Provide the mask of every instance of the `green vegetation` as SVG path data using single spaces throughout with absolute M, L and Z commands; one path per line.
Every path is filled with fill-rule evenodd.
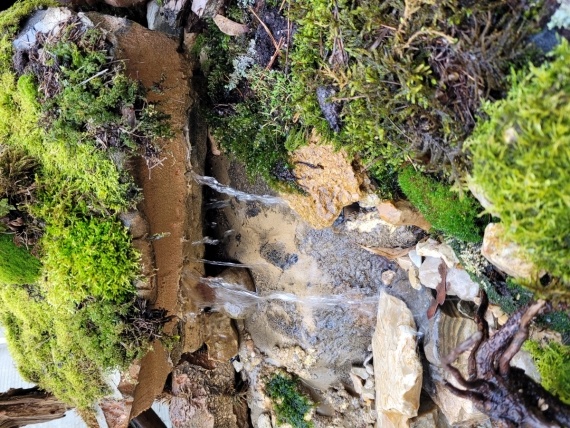
M 310 428 L 314 426 L 312 422 L 306 419 L 314 405 L 309 398 L 301 393 L 297 384 L 294 379 L 286 375 L 280 374 L 275 374 L 266 385 L 266 392 L 273 402 L 274 408 L 277 418 L 278 424 L 289 424 L 295 428 Z
M 507 237 L 524 247 L 537 264 L 565 282 L 570 284 L 570 223 L 568 213 L 570 206 L 570 174 L 568 167 L 570 160 L 570 65 L 570 46 L 565 40 L 553 52 L 552 61 L 531 69 L 528 74 L 518 73 L 512 75 L 512 87 L 506 99 L 493 103 L 486 103 L 483 108 L 489 119 L 479 123 L 468 143 L 473 158 L 472 181 L 481 188 L 491 203 L 493 213 L 499 216 L 506 229 Z
M 445 185 L 416 170 L 412 167 L 407 167 L 401 171 L 398 178 L 401 189 L 409 200 L 425 217 L 432 225 L 434 229 L 468 242 L 476 242 L 481 240 L 482 232 L 481 228 L 477 226 L 477 218 L 479 207 L 478 203 L 469 195 L 461 196 Z
M 208 87 L 214 109 L 211 119 L 216 139 L 245 163 L 252 176 L 261 175 L 273 184 L 293 177 L 283 172 L 287 167 L 287 153 L 293 146 L 286 136 L 309 136 L 314 128 L 325 142 L 331 142 L 357 156 L 379 182 L 383 195 L 389 198 L 395 189 L 397 171 L 408 159 L 457 176 L 465 168 L 460 146 L 473 127 L 481 98 L 502 93 L 509 87 L 505 77 L 512 65 L 522 66 L 532 52 L 521 40 L 534 30 L 540 11 L 532 4 L 522 4 L 512 7 L 496 0 L 472 3 L 467 7 L 454 1 L 435 4 L 417 1 L 361 1 L 357 5 L 345 0 L 298 0 L 286 2 L 282 10 L 284 17 L 271 18 L 270 27 L 283 30 L 289 19 L 295 26 L 294 37 L 273 61 L 268 59 L 275 50 L 274 45 L 264 46 L 265 31 L 258 27 L 256 40 L 251 42 L 245 37 L 229 38 L 210 25 L 200 43 L 208 57 Z M 235 8 L 226 13 L 255 27 L 259 22 L 248 11 Z M 317 94 L 319 90 L 323 93 L 320 101 L 337 112 L 325 119 Z M 234 121 L 246 130 L 245 136 L 235 135 Z
M 550 392 L 555 395 L 566 404 L 570 404 L 570 346 L 563 345 L 558 343 L 552 342 L 546 345 L 542 345 L 535 341 L 526 341 L 523 348 L 530 352 L 541 376 L 541 382 L 543 387 Z
M 139 258 L 117 214 L 134 206 L 138 200 L 137 190 L 127 168 L 129 158 L 139 153 L 151 162 L 159 150 L 152 142 L 154 137 L 170 135 L 164 116 L 146 103 L 143 87 L 125 77 L 123 64 L 113 60 L 105 35 L 100 30 L 83 28 L 78 18 L 72 18 L 58 36 L 40 37 L 26 56 L 14 55 L 11 42 L 21 19 L 40 5 L 54 5 L 49 1 L 25 1 L 0 14 L 0 189 L 4 198 L 0 200 L 1 225 L 13 232 L 12 236 L 0 235 L 0 321 L 5 328 L 11 352 L 23 376 L 73 406 L 86 410 L 106 392 L 105 376 L 111 368 L 123 367 L 147 348 L 149 337 L 142 337 L 129 322 L 140 313 L 133 305 L 135 296 L 134 282 L 139 274 Z
M 17 247 L 9 235 L 0 235 L 0 284 L 17 284 L 19 285 L 35 283 L 39 276 L 40 262 L 34 257 L 23 247 Z

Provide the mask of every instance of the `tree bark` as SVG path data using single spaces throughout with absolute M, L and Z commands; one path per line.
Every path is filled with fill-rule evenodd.
M 64 417 L 68 407 L 52 395 L 36 387 L 24 389 L 22 388 L 12 389 L 0 394 L 0 428 L 14 428 L 24 426 L 30 424 L 34 424 L 46 422 Z

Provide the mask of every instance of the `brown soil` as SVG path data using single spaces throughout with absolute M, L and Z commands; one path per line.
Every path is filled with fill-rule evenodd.
M 144 198 L 139 207 L 150 224 L 150 236 L 163 236 L 152 241 L 156 264 L 157 296 L 154 306 L 166 309 L 169 314 L 180 316 L 179 295 L 180 274 L 186 257 L 189 261 L 188 267 L 200 277 L 203 273 L 203 265 L 191 261 L 202 257 L 203 248 L 187 244 L 201 237 L 201 188 L 185 178 L 191 167 L 191 157 L 200 157 L 202 151 L 197 149 L 199 133 L 197 129 L 189 130 L 188 113 L 194 103 L 190 82 L 192 68 L 186 57 L 176 52 L 177 42 L 162 33 L 153 32 L 137 24 L 129 23 L 123 19 L 93 14 L 88 17 L 97 25 L 111 32 L 118 59 L 125 59 L 126 71 L 129 76 L 140 81 L 147 88 L 155 88 L 147 93 L 149 101 L 157 104 L 160 110 L 169 115 L 173 138 L 159 140 L 161 164 L 151 169 L 141 157 L 134 168 L 138 173 L 137 182 L 143 190 Z M 169 353 L 160 342 L 156 341 L 151 351 L 143 357 L 134 396 L 130 418 L 135 417 L 150 406 L 157 396 L 161 394 L 173 364 Z M 174 320 L 165 327 L 165 333 L 173 333 L 178 323 Z M 199 329 L 198 320 L 187 323 L 185 330 Z M 200 348 L 199 335 L 190 347 Z M 192 286 L 194 281 L 186 286 Z

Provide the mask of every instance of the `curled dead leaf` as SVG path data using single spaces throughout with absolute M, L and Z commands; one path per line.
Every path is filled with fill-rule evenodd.
M 250 30 L 246 25 L 238 23 L 227 18 L 219 14 L 217 14 L 213 19 L 214 22 L 223 33 L 232 36 L 238 36 L 246 33 Z
M 395 260 L 400 257 L 407 255 L 410 251 L 414 249 L 414 247 L 404 249 L 399 247 L 394 248 L 382 247 L 372 247 L 360 246 L 368 251 L 372 253 L 386 258 L 391 261 Z

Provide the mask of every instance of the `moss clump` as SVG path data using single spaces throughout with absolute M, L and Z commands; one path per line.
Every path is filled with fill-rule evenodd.
M 306 419 L 313 406 L 311 400 L 300 392 L 297 384 L 291 377 L 280 374 L 275 374 L 266 385 L 266 393 L 272 399 L 279 426 L 280 424 L 289 424 L 295 428 L 310 428 L 314 426 L 312 422 Z
M 0 234 L 0 284 L 32 284 L 36 282 L 39 276 L 40 264 L 38 260 L 34 257 L 23 247 L 17 247 L 14 243 L 12 237 L 9 235 Z
M 541 376 L 541 382 L 544 388 L 556 396 L 566 404 L 570 404 L 570 346 L 566 346 L 558 343 L 552 342 L 546 345 L 542 345 L 535 341 L 527 341 L 523 348 L 529 351 L 534 361 Z
M 129 304 L 117 305 L 90 299 L 77 306 L 51 304 L 46 300 L 46 296 L 38 287 L 2 286 L 0 290 L 0 321 L 5 329 L 10 351 L 20 372 L 25 379 L 39 385 L 42 389 L 53 392 L 60 400 L 82 409 L 90 409 L 94 400 L 108 393 L 105 378 L 108 369 L 125 365 L 129 358 L 133 358 L 137 353 L 136 349 L 117 346 L 123 341 L 128 346 L 124 333 L 127 327 L 121 319 L 129 309 Z
M 410 166 L 401 171 L 398 177 L 399 184 L 402 191 L 413 205 L 419 210 L 432 225 L 434 229 L 462 240 L 470 242 L 477 242 L 481 240 L 482 233 L 481 229 L 477 224 L 477 216 L 480 208 L 475 199 L 467 195 L 462 197 L 447 186 L 418 171 Z
M 446 163 L 459 168 L 458 153 L 463 139 L 472 129 L 481 94 L 504 91 L 507 86 L 505 76 L 513 63 L 524 63 L 527 51 L 520 39 L 533 30 L 534 24 L 527 16 L 532 7 L 521 1 L 514 9 L 498 1 L 471 2 L 467 7 L 459 2 L 431 3 L 416 1 L 362 1 L 355 7 L 351 1 L 323 0 L 303 0 L 291 2 L 289 16 L 298 25 L 291 52 L 291 65 L 293 102 L 304 125 L 317 127 L 320 133 L 359 154 L 371 172 L 381 180 L 392 171 L 399 168 L 405 158 L 410 155 L 438 170 Z M 340 132 L 334 133 L 322 117 L 316 95 L 317 87 L 332 87 L 336 93 L 332 98 L 342 105 Z
M 483 108 L 489 119 L 479 123 L 468 143 L 473 158 L 472 181 L 481 188 L 492 205 L 492 212 L 498 215 L 505 226 L 506 236 L 525 248 L 536 264 L 570 284 L 570 217 L 568 213 L 570 209 L 570 172 L 568 168 L 570 156 L 570 46 L 565 40 L 552 53 L 552 61 L 530 69 L 528 74 L 519 73 L 512 76 L 512 87 L 506 99 L 493 103 L 486 103 Z
M 6 329 L 9 347 L 22 375 L 72 406 L 85 410 L 107 392 L 105 376 L 110 369 L 123 366 L 147 349 L 150 337 L 142 337 L 127 322 L 136 312 L 134 283 L 140 271 L 139 256 L 132 246 L 130 237 L 118 217 L 121 212 L 135 205 L 139 199 L 132 178 L 126 168 L 131 157 L 141 155 L 151 162 L 157 151 L 152 138 L 169 135 L 164 117 L 145 101 L 143 87 L 125 76 L 123 63 L 113 61 L 106 35 L 98 29 L 85 29 L 77 17 L 71 17 L 59 35 L 41 36 L 25 55 L 13 55 L 11 42 L 21 19 L 40 5 L 53 5 L 48 1 L 25 1 L 0 14 L 0 138 L 5 150 L 0 157 L 0 183 L 8 199 L 0 199 L 0 211 L 7 209 L 10 216 L 19 215 L 27 229 L 17 231 L 16 236 L 27 243 L 39 261 L 0 236 L 0 251 L 7 266 L 0 266 L 0 320 Z M 29 229 L 35 233 L 34 241 L 27 238 Z M 23 187 L 29 196 L 25 198 L 19 196 Z M 7 272 L 11 275 L 4 281 L 1 276 Z
M 522 40 L 536 29 L 540 11 L 535 2 L 525 1 L 510 6 L 499 0 L 472 2 L 373 1 L 321 0 L 296 0 L 279 10 L 272 6 L 275 2 L 265 2 L 265 9 L 260 12 L 275 34 L 294 34 L 292 39 L 285 40 L 279 56 L 269 60 L 274 50 L 273 44 L 264 45 L 265 31 L 242 3 L 227 12 L 232 17 L 257 28 L 255 39 L 250 42 L 245 36 L 234 38 L 222 35 L 212 24 L 201 38 L 200 46 L 204 47 L 209 94 L 213 105 L 212 123 L 216 139 L 245 163 L 251 176 L 260 175 L 275 185 L 286 179 L 295 179 L 291 175 L 280 173 L 293 146 L 286 137 L 293 134 L 309 136 L 315 128 L 323 141 L 331 142 L 360 158 L 368 170 L 379 182 L 384 197 L 392 197 L 397 190 L 396 179 L 397 171 L 407 160 L 429 165 L 432 170 L 459 175 L 466 165 L 461 150 L 462 143 L 473 128 L 481 99 L 500 96 L 508 89 L 507 75 L 511 66 L 523 67 L 532 51 Z M 232 121 L 245 125 L 247 132 L 244 138 L 234 132 Z M 323 114 L 323 106 L 336 112 Z M 290 22 L 295 31 L 287 29 Z

